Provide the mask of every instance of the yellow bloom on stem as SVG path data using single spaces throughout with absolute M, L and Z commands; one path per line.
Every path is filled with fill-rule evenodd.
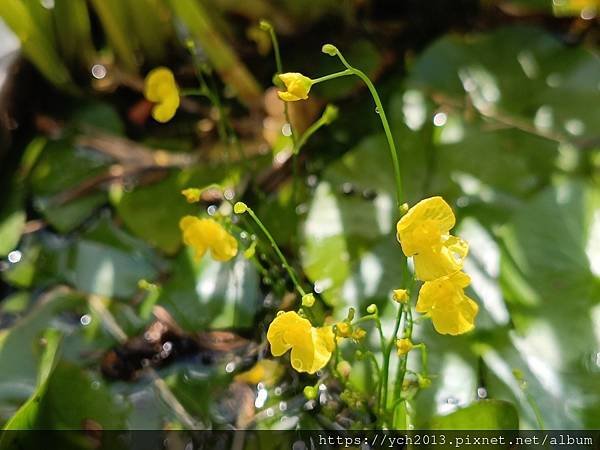
M 397 352 L 399 356 L 401 356 L 405 355 L 411 351 L 413 349 L 414 345 L 410 339 L 408 338 L 404 338 L 400 339 L 397 339 L 396 342 Z
M 200 201 L 202 192 L 200 189 L 196 188 L 188 188 L 181 191 L 181 194 L 185 197 L 187 202 L 190 203 L 195 203 Z
M 182 231 L 184 243 L 195 250 L 195 257 L 197 261 L 203 257 L 207 250 L 210 250 L 212 257 L 218 261 L 228 261 L 236 255 L 238 250 L 238 244 L 235 238 L 230 234 L 218 223 L 212 219 L 202 219 L 192 216 L 186 216 L 181 219 L 179 224 Z
M 308 98 L 308 94 L 313 83 L 311 79 L 299 73 L 286 73 L 278 75 L 280 79 L 284 84 L 287 91 L 278 91 L 278 96 L 285 101 L 293 101 L 304 100 Z
M 283 367 L 277 361 L 265 359 L 262 359 L 255 364 L 252 368 L 235 376 L 234 381 L 243 382 L 253 385 L 260 383 L 267 385 L 274 385 L 281 377 L 284 371 Z
M 155 104 L 152 110 L 152 115 L 155 120 L 162 123 L 168 122 L 175 114 L 179 106 L 180 102 L 179 90 L 172 72 L 168 68 L 162 67 L 158 67 L 149 72 L 145 79 L 144 86 L 144 97 Z
M 425 282 L 420 290 L 416 307 L 416 311 L 430 316 L 436 331 L 441 334 L 459 335 L 471 331 L 474 327 L 475 318 L 478 312 L 478 305 L 470 298 L 465 295 L 464 290 L 470 283 L 470 277 L 462 272 L 457 272 L 449 276 Z
M 393 290 L 393 294 L 392 296 L 394 301 L 395 301 L 402 304 L 407 303 L 409 299 L 409 294 L 407 290 L 403 289 L 395 289 L 397 290 Z
M 269 326 L 267 337 L 271 347 L 271 353 L 275 356 L 281 356 L 291 349 L 290 359 L 292 367 L 297 371 L 312 374 L 324 367 L 328 362 L 335 347 L 334 334 L 331 326 L 314 328 L 307 319 L 301 317 L 295 312 L 285 312 L 278 315 Z
M 450 207 L 440 196 L 424 199 L 412 207 L 400 220 L 397 225 L 397 236 L 405 256 L 414 258 L 416 277 L 423 281 L 428 281 L 449 275 L 462 269 L 463 261 L 468 252 L 468 244 L 463 240 L 448 233 L 455 226 L 455 216 Z

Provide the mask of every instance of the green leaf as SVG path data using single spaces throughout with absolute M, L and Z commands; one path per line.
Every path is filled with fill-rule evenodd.
M 26 213 L 24 209 L 24 199 L 22 189 L 15 187 L 14 186 L 8 196 L 7 200 L 0 209 L 0 257 L 4 257 L 9 253 L 16 248 L 20 240 L 24 227 L 26 219 Z
M 598 186 L 580 182 L 560 182 L 555 186 L 548 187 L 521 208 L 501 231 L 502 244 L 500 282 L 517 333 L 489 341 L 481 350 L 482 357 L 490 369 L 490 395 L 514 399 L 529 426 L 539 426 L 534 412 L 538 408 L 545 427 L 589 427 L 600 418 L 600 377 L 594 348 L 600 345 L 600 320 L 598 299 L 600 291 L 600 272 L 598 268 L 598 249 L 600 202 Z M 519 369 L 526 384 L 524 395 L 511 369 Z
M 497 123 L 532 130 L 536 134 L 550 135 L 559 134 L 558 140 L 567 140 L 584 145 L 588 141 L 598 137 L 597 124 L 600 120 L 600 111 L 583 106 L 598 102 L 600 95 L 597 86 L 600 79 L 600 61 L 583 47 L 568 47 L 549 34 L 539 29 L 520 27 L 507 27 L 485 34 L 462 36 L 453 35 L 444 37 L 429 47 L 419 58 L 412 69 L 409 84 L 435 94 L 440 101 L 449 105 L 468 97 L 476 109 L 487 115 L 501 119 Z
M 466 407 L 444 416 L 438 416 L 433 419 L 431 425 L 431 429 L 444 430 L 518 430 L 519 422 L 517 411 L 511 403 L 499 400 L 480 400 Z
M 48 383 L 58 360 L 58 352 L 61 339 L 61 334 L 56 330 L 48 330 L 44 335 L 44 349 L 39 366 L 39 370 L 37 386 L 30 398 L 26 401 L 4 426 L 4 430 L 24 430 L 36 428 L 36 424 L 40 409 L 41 401 L 48 389 Z M 16 434 L 6 433 L 0 434 L 0 449 L 4 449 L 11 448 L 13 443 L 11 441 L 16 438 Z
M 36 385 L 36 376 L 38 363 L 40 338 L 56 313 L 72 307 L 82 300 L 79 296 L 66 294 L 59 290 L 50 293 L 45 297 L 23 318 L 8 330 L 4 330 L 0 336 L 0 364 L 3 369 L 0 373 L 0 400 L 5 401 L 21 401 L 31 393 L 31 389 Z
M 96 209 L 102 204 L 106 202 L 107 196 L 104 192 L 93 191 L 90 195 L 80 196 L 72 200 L 64 197 L 66 190 L 73 192 L 90 180 L 106 171 L 111 160 L 96 152 L 80 148 L 76 148 L 67 140 L 49 141 L 32 172 L 30 182 L 34 197 L 33 202 L 36 209 L 45 216 L 49 223 L 62 232 L 69 232 L 79 225 Z
M 185 329 L 191 331 L 225 328 L 251 328 L 254 324 L 254 317 L 261 301 L 258 273 L 254 266 L 240 254 L 231 260 L 223 263 L 214 261 L 208 253 L 199 263 L 194 262 L 193 253 L 190 249 L 185 249 L 178 257 L 173 267 L 172 276 L 162 289 L 158 303 L 168 309 L 178 323 Z

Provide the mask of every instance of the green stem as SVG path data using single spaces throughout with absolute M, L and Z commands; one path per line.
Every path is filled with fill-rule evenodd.
M 297 291 L 303 297 L 306 293 L 300 284 L 294 271 L 281 251 L 279 247 L 269 231 L 267 229 L 262 222 L 256 215 L 252 209 L 248 207 L 247 210 L 248 213 L 268 239 L 272 247 L 279 258 L 284 267 L 288 273 L 291 279 L 294 284 Z
M 384 345 L 383 356 L 383 376 L 384 380 L 383 393 L 383 410 L 385 411 L 387 407 L 388 394 L 389 388 L 389 372 L 390 360 L 391 354 L 396 342 L 398 330 L 399 330 L 404 310 L 404 305 L 400 305 L 396 318 L 394 329 L 389 341 L 385 347 Z
M 349 68 L 349 69 L 331 74 L 327 75 L 314 79 L 312 79 L 312 85 L 316 84 L 333 79 L 337 78 L 354 74 L 353 69 Z
M 401 174 L 397 151 L 388 120 L 380 98 L 373 84 L 366 74 L 360 70 L 353 67 L 348 63 L 339 50 L 336 49 L 336 54 L 344 66 L 347 67 L 347 71 L 341 72 L 332 75 L 342 76 L 348 74 L 352 74 L 358 76 L 367 86 L 372 96 L 376 106 L 376 110 L 380 117 L 388 143 L 393 164 L 396 187 L 397 201 L 398 208 L 403 202 L 404 194 Z M 313 83 L 323 81 L 329 77 L 335 78 L 335 76 L 326 76 L 321 79 L 313 80 Z

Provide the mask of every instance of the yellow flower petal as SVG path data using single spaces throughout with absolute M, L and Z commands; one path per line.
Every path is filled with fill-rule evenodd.
M 185 197 L 187 202 L 190 203 L 195 203 L 199 201 L 200 201 L 202 192 L 200 189 L 196 188 L 188 188 L 181 191 L 181 194 Z
M 399 356 L 401 356 L 405 355 L 411 351 L 414 346 L 413 342 L 408 338 L 403 338 L 401 339 L 397 339 L 396 342 L 397 352 Z
M 473 330 L 475 318 L 478 312 L 478 306 L 473 300 L 466 296 L 463 290 L 470 282 L 468 275 L 458 272 L 452 275 L 424 283 L 420 291 L 416 307 L 416 311 L 427 315 L 431 317 L 434 327 L 438 333 L 443 334 L 458 335 Z
M 309 339 L 297 344 L 292 347 L 290 358 L 292 366 L 297 372 L 305 372 L 313 374 L 325 366 L 330 359 L 335 345 L 334 340 L 334 335 L 331 327 L 324 327 L 320 328 L 311 328 Z
M 312 85 L 312 80 L 309 78 L 299 73 L 285 73 L 279 75 L 279 77 L 286 87 L 287 91 L 285 92 L 279 91 L 278 94 L 281 99 L 285 101 L 294 101 L 308 99 L 308 94 Z
M 179 90 L 172 72 L 168 68 L 162 67 L 158 67 L 149 72 L 145 79 L 144 88 L 144 95 L 147 99 L 155 104 L 152 110 L 152 115 L 154 119 L 160 122 L 166 122 L 173 117 L 180 104 Z
M 299 344 L 308 338 L 310 333 L 311 325 L 308 320 L 301 317 L 295 312 L 285 312 L 277 316 L 270 325 L 267 334 L 267 338 L 271 347 L 271 353 L 275 356 L 281 356 L 293 347 L 293 343 Z M 289 334 L 286 340 L 286 333 L 290 333 Z
M 178 95 L 166 97 L 162 102 L 156 103 L 152 110 L 152 115 L 155 120 L 161 123 L 165 123 L 173 118 L 180 104 L 180 100 Z
M 200 259 L 209 248 L 213 258 L 218 261 L 226 261 L 232 258 L 237 254 L 238 246 L 236 239 L 231 235 L 218 223 L 212 219 L 202 219 L 191 216 L 186 216 L 180 220 L 180 227 L 182 231 L 184 243 L 194 249 L 196 259 Z
M 327 364 L 335 347 L 334 334 L 331 326 L 317 328 L 313 327 L 308 320 L 301 317 L 295 312 L 287 312 L 278 315 L 269 326 L 267 337 L 271 347 L 271 353 L 275 356 L 280 356 L 291 349 L 290 359 L 293 368 L 299 372 L 315 373 Z
M 283 373 L 283 367 L 277 361 L 266 359 L 262 359 L 255 364 L 252 368 L 235 376 L 234 381 L 243 382 L 253 385 L 260 383 L 262 383 L 268 386 L 273 385 L 276 383 Z
M 448 234 L 449 230 L 455 226 L 455 217 L 449 205 L 444 201 L 442 197 L 436 196 L 421 201 L 412 207 L 400 220 L 397 225 L 397 234 L 403 250 L 406 256 L 412 256 L 418 253 L 425 248 L 438 244 L 441 240 L 441 236 Z
M 434 280 L 441 277 L 447 276 L 461 270 L 463 266 L 463 262 L 468 253 L 468 244 L 464 240 L 450 235 L 441 245 L 425 248 L 413 256 L 416 275 L 417 279 L 424 281 Z

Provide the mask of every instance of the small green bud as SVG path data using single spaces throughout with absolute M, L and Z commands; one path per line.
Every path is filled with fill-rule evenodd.
M 270 31 L 274 28 L 272 26 L 267 20 L 261 19 L 259 22 L 259 26 L 261 30 L 266 31 Z
M 346 361 L 340 361 L 337 365 L 337 370 L 339 374 L 346 378 L 350 375 L 351 369 L 351 364 Z
M 431 379 L 426 376 L 419 374 L 417 376 L 417 380 L 419 388 L 424 389 L 428 388 L 431 384 Z
M 307 307 L 309 308 L 313 306 L 315 302 L 315 298 L 312 292 L 307 294 L 305 294 L 302 298 L 302 306 Z
M 305 397 L 309 400 L 313 400 L 317 398 L 318 392 L 318 391 L 315 387 L 311 386 L 307 386 L 303 389 L 303 393 Z
M 234 206 L 234 212 L 237 214 L 242 214 L 246 212 L 247 212 L 248 208 L 246 204 L 242 202 L 236 202 Z
M 377 305 L 373 304 L 371 304 L 366 308 L 367 313 L 371 314 L 375 314 L 378 312 L 378 308 Z
M 327 124 L 329 124 L 336 120 L 339 114 L 339 109 L 334 105 L 331 104 L 327 105 L 322 115 L 323 121 Z
M 355 309 L 351 307 L 350 307 L 348 311 L 348 313 L 346 319 L 347 322 L 352 322 L 355 316 Z
M 409 207 L 408 203 L 403 203 L 399 208 L 401 216 L 407 213 L 409 209 Z
M 335 56 L 338 52 L 338 50 L 334 45 L 330 44 L 324 44 L 322 47 L 322 52 L 331 56 Z

